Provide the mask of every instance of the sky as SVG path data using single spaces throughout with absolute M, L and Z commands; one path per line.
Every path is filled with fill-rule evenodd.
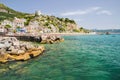
M 120 0 L 59 0 L 61 1 L 57 0 L 0 0 L 0 3 L 2 3 L 15 10 L 28 13 L 33 13 L 37 10 L 40 10 L 43 14 L 52 15 L 59 17 L 68 18 L 75 20 L 77 24 L 81 27 L 83 27 L 89 29 L 120 29 Z

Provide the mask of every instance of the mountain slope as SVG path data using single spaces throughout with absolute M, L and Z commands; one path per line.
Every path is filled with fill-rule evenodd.
M 0 3 L 0 21 L 4 20 L 5 19 L 13 19 L 15 17 L 19 17 L 20 18 L 25 16 L 26 14 L 27 13 L 22 13 L 14 10 L 8 7 L 3 4 Z
M 12 9 L 8 7 L 3 4 L 0 4 L 0 22 L 6 19 L 8 20 L 12 20 L 11 21 L 15 18 L 14 17 L 22 18 L 26 19 L 25 26 L 29 26 L 31 22 L 32 23 L 34 27 L 36 24 L 34 23 L 37 23 L 39 27 L 40 27 L 45 30 L 50 30 L 52 32 L 77 32 L 88 33 L 89 31 L 83 28 L 79 28 L 75 21 L 73 20 L 68 19 L 70 18 L 61 18 L 53 16 L 46 15 L 42 15 L 42 14 L 38 16 L 38 15 L 31 14 L 19 12 Z

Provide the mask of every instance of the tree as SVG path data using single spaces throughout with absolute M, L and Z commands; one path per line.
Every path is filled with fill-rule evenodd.
M 80 30 L 78 29 L 73 29 L 73 32 L 80 32 Z
M 79 32 L 89 33 L 91 31 L 86 29 L 82 27 L 78 29 L 81 31 Z
M 43 25 L 45 26 L 49 26 L 49 23 L 47 22 Z
M 61 27 L 59 28 L 59 32 L 64 32 L 65 30 L 65 28 Z
M 17 26 L 17 29 L 20 29 L 20 26 Z
M 81 27 L 80 26 L 80 30 L 83 30 L 85 28 Z
M 10 29 L 12 27 L 9 25 L 5 25 L 6 30 L 7 29 Z
M 9 32 L 11 27 L 10 25 L 5 25 L 5 30 L 6 28 L 7 32 Z
M 16 33 L 18 31 L 14 30 L 13 29 L 13 33 Z

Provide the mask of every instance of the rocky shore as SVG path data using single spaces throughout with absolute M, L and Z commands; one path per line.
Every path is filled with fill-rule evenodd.
M 4 63 L 9 61 L 13 61 L 20 60 L 21 61 L 22 59 L 22 61 L 30 59 L 39 55 L 42 54 L 43 51 L 45 50 L 43 46 L 34 46 L 29 43 L 25 42 L 21 42 L 14 37 L 0 37 L 0 62 Z
M 19 40 L 25 41 L 38 42 L 44 44 L 51 44 L 59 42 L 63 42 L 64 41 L 64 37 L 63 39 L 60 35 L 52 34 L 46 34 L 36 35 L 38 34 L 34 35 L 29 34 L 25 35 L 6 35 L 10 37 L 15 37 Z
M 51 44 L 59 42 L 63 42 L 64 40 L 65 39 L 60 36 L 56 35 L 42 35 L 41 38 L 41 43 L 46 44 Z

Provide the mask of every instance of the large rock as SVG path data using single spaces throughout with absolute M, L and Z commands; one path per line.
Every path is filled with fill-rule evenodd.
M 8 49 L 8 51 L 11 51 L 15 49 L 15 47 L 14 46 L 10 46 Z
M 18 54 L 22 54 L 26 52 L 23 50 L 18 50 L 17 54 L 18 52 Z
M 26 51 L 27 50 L 26 46 L 20 46 L 20 49 Z
M 46 40 L 48 36 L 44 35 L 41 36 L 42 41 Z
M 64 40 L 61 36 L 55 35 L 42 35 L 41 38 L 42 39 L 41 43 L 46 44 L 47 43 L 52 44 L 58 42 L 64 41 Z
M 5 48 L 7 46 L 5 44 L 1 44 L 0 42 L 0 48 Z
M 6 54 L 6 50 L 3 46 L 1 49 L 0 47 L 0 54 Z
M 30 44 L 29 44 L 26 45 L 27 50 L 32 49 L 36 48 L 32 45 Z
M 13 54 L 18 54 L 18 49 L 13 49 L 12 51 L 8 51 L 8 53 Z
M 8 61 L 21 60 L 27 60 L 31 58 L 35 57 L 39 55 L 45 50 L 43 46 L 34 46 L 29 43 L 24 42 L 23 44 L 23 42 L 21 43 L 14 37 L 3 37 L 5 38 L 0 38 L 0 62 L 4 63 Z
M 0 48 L 5 47 L 9 47 L 13 45 L 20 45 L 18 43 L 20 42 L 14 37 L 2 37 L 0 40 Z

